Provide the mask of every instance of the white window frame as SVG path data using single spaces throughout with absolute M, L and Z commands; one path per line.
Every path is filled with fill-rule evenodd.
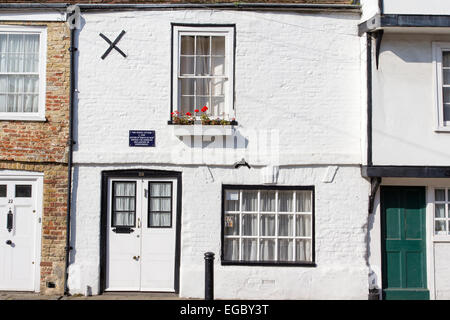
M 436 131 L 443 131 L 450 132 L 450 121 L 444 121 L 443 89 L 442 91 L 443 81 L 442 56 L 442 51 L 450 51 L 450 42 L 432 42 L 433 66 L 433 87 L 435 103 L 435 109 Z
M 305 188 L 262 188 L 254 187 L 241 189 L 237 186 L 229 187 L 224 185 L 223 194 L 223 198 L 226 202 L 226 191 L 234 191 L 239 193 L 239 211 L 229 211 L 225 210 L 225 202 L 223 205 L 223 213 L 222 218 L 223 222 L 222 253 L 222 263 L 229 264 L 281 265 L 285 264 L 300 265 L 315 265 L 314 222 L 315 217 L 314 212 L 314 188 L 307 187 Z M 293 261 L 279 260 L 278 244 L 279 240 L 293 240 Z M 260 255 L 260 244 L 261 240 L 275 240 L 274 260 L 261 260 Z M 309 240 L 311 245 L 310 260 L 296 260 L 296 244 L 297 240 Z M 275 234 L 268 236 L 261 235 L 261 215 L 275 215 Z M 236 260 L 225 260 L 225 239 L 235 240 L 239 240 L 239 258 Z M 257 259 L 253 261 L 244 260 L 242 246 L 245 239 L 257 240 L 256 251 Z M 293 215 L 293 234 L 289 236 L 282 236 L 278 234 L 279 230 L 279 217 Z M 257 226 L 256 235 L 243 235 L 243 215 L 257 215 Z M 278 196 L 280 192 L 292 192 L 293 196 L 292 201 L 293 211 L 285 212 L 279 211 L 278 204 Z M 297 211 L 297 201 L 296 197 L 298 192 L 311 192 L 311 211 L 303 212 Z M 225 217 L 228 215 L 237 215 L 239 218 L 239 235 L 225 235 Z M 275 192 L 275 211 L 261 211 L 261 199 L 260 194 L 265 191 Z M 245 191 L 257 192 L 257 207 L 256 211 L 244 211 L 242 196 Z M 311 225 L 309 231 L 309 236 L 297 236 L 296 223 L 298 216 L 309 216 Z
M 21 34 L 28 33 L 39 34 L 40 38 L 39 49 L 39 99 L 38 112 L 0 112 L 0 120 L 8 120 L 31 121 L 45 121 L 46 81 L 46 67 L 47 45 L 47 28 L 38 26 L 10 26 L 2 25 L 0 28 L 0 34 Z
M 449 194 L 450 188 L 446 187 L 436 187 L 432 189 L 432 199 L 433 209 L 432 216 L 433 222 L 432 226 L 433 226 L 432 232 L 434 241 L 439 241 L 450 242 L 450 234 L 449 230 L 450 226 L 450 199 Z M 436 220 L 445 221 L 447 230 L 446 233 L 436 234 L 435 228 Z M 444 207 L 445 213 L 445 218 L 440 218 L 436 219 L 435 212 L 436 208 L 436 204 L 444 204 L 445 208 Z M 435 194 L 436 190 L 445 190 L 445 201 L 436 201 Z
M 172 54 L 173 60 L 172 86 L 173 90 L 172 95 L 172 107 L 173 111 L 179 111 L 179 103 L 180 97 L 179 93 L 181 89 L 179 86 L 178 80 L 180 75 L 181 36 L 225 36 L 225 75 L 228 79 L 225 90 L 224 105 L 224 112 L 228 115 L 229 119 L 224 120 L 231 120 L 235 117 L 234 102 L 234 27 L 214 26 L 209 27 L 199 26 L 173 26 L 173 50 Z M 196 106 L 200 108 L 202 106 Z

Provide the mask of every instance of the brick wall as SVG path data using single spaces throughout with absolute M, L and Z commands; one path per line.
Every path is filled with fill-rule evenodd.
M 23 121 L 0 121 L 0 169 L 33 171 L 38 172 L 44 172 L 44 208 L 42 226 L 41 268 L 41 293 L 48 294 L 62 294 L 64 289 L 63 282 L 64 278 L 65 256 L 67 188 L 67 169 L 69 113 L 70 77 L 70 53 L 68 49 L 70 45 L 70 31 L 65 23 L 57 22 L 41 22 L 37 23 L 23 23 L 23 25 L 47 25 L 47 34 L 46 109 L 45 114 L 47 121 L 43 122 Z M 56 288 L 52 289 L 46 287 L 47 280 L 56 283 Z M 0 24 L 21 24 L 19 23 L 4 23 L 0 21 Z

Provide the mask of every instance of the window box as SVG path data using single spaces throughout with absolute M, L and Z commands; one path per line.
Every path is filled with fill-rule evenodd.
M 174 134 L 177 136 L 204 136 L 202 137 L 209 136 L 209 137 L 216 136 L 230 136 L 234 134 L 235 130 L 234 125 L 204 125 L 200 124 L 186 125 L 182 125 L 174 124 L 173 126 Z

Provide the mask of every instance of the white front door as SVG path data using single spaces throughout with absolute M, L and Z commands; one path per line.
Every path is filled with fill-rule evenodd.
M 35 291 L 35 273 L 36 265 L 39 261 L 35 258 L 36 252 L 37 225 L 39 217 L 37 213 L 37 189 L 35 180 L 3 180 L 0 176 L 0 290 Z
M 174 292 L 176 230 L 177 194 L 177 179 L 109 179 L 108 186 L 107 234 L 106 285 L 105 291 L 153 291 Z

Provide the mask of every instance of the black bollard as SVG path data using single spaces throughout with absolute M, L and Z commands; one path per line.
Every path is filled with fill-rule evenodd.
M 204 254 L 205 264 L 205 300 L 213 300 L 214 298 L 214 253 L 212 252 L 207 252 Z

